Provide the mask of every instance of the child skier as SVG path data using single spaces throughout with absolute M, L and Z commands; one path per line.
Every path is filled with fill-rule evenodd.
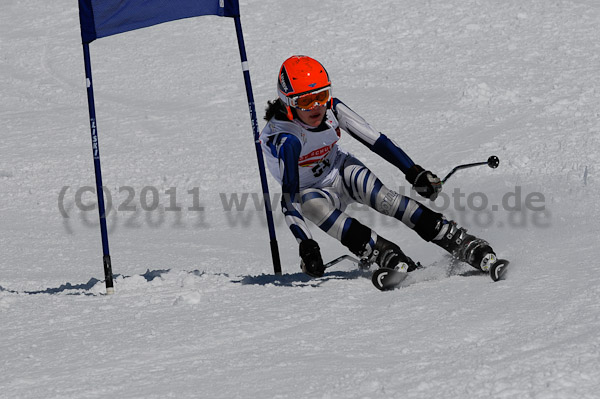
M 305 218 L 339 241 L 365 262 L 410 272 L 418 266 L 394 243 L 387 240 L 343 211 L 349 203 L 358 202 L 401 221 L 426 241 L 430 241 L 449 252 L 458 259 L 486 272 L 496 260 L 495 253 L 487 242 L 467 233 L 466 229 L 458 227 L 455 222 L 446 220 L 442 214 L 433 211 L 417 201 L 388 189 L 362 162 L 338 146 L 340 128 L 403 172 L 407 180 L 421 196 L 434 200 L 442 188 L 441 180 L 431 172 L 414 163 L 404 151 L 385 135 L 376 131 L 361 117 L 332 95 L 330 78 L 324 67 L 318 61 L 306 56 L 292 56 L 283 63 L 279 72 L 277 87 L 279 98 L 268 104 L 265 117 L 267 124 L 261 133 L 260 137 L 268 168 L 282 186 L 282 208 L 286 222 L 299 243 L 302 270 L 310 276 L 321 277 L 325 270 L 318 243 L 314 241 L 306 223 Z

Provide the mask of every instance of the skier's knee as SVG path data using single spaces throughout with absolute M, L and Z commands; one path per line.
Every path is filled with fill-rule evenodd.
M 320 220 L 332 210 L 332 205 L 323 191 L 315 189 L 304 190 L 301 197 L 301 208 L 304 215 L 308 217 L 310 221 Z

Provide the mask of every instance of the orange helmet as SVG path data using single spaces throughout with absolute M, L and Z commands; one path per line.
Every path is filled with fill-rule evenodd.
M 319 106 L 325 105 L 331 98 L 331 82 L 328 74 L 324 67 L 316 60 L 307 56 L 297 55 L 289 58 L 282 64 L 279 73 L 277 86 L 279 98 L 283 101 L 287 109 L 287 115 L 290 120 L 293 119 L 291 107 L 303 109 L 307 110 Z

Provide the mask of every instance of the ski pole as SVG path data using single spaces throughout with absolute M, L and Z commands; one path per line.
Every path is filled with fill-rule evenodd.
M 329 268 L 344 260 L 349 260 L 354 263 L 358 264 L 359 260 L 349 255 L 342 255 L 330 261 L 324 265 L 325 269 Z
M 489 157 L 487 161 L 481 162 L 472 163 L 460 165 L 453 168 L 451 172 L 445 176 L 443 180 L 442 179 L 442 184 L 444 184 L 450 176 L 452 176 L 457 170 L 478 166 L 483 165 L 487 165 L 491 168 L 494 169 L 498 167 L 499 163 L 499 158 L 493 155 Z
M 360 268 L 358 269 L 369 269 L 372 263 L 362 259 L 358 259 L 350 255 L 342 255 L 324 264 L 325 269 L 327 269 L 339 263 L 344 260 L 348 260 L 355 264 Z

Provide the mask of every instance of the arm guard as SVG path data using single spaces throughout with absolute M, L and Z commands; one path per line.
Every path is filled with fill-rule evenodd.
M 298 138 L 293 135 L 284 133 L 277 136 L 276 149 L 279 162 L 279 166 L 282 189 L 282 196 L 281 203 L 286 223 L 299 243 L 312 237 L 301 211 L 301 205 L 299 201 L 299 184 L 298 161 L 301 150 L 301 144 Z

